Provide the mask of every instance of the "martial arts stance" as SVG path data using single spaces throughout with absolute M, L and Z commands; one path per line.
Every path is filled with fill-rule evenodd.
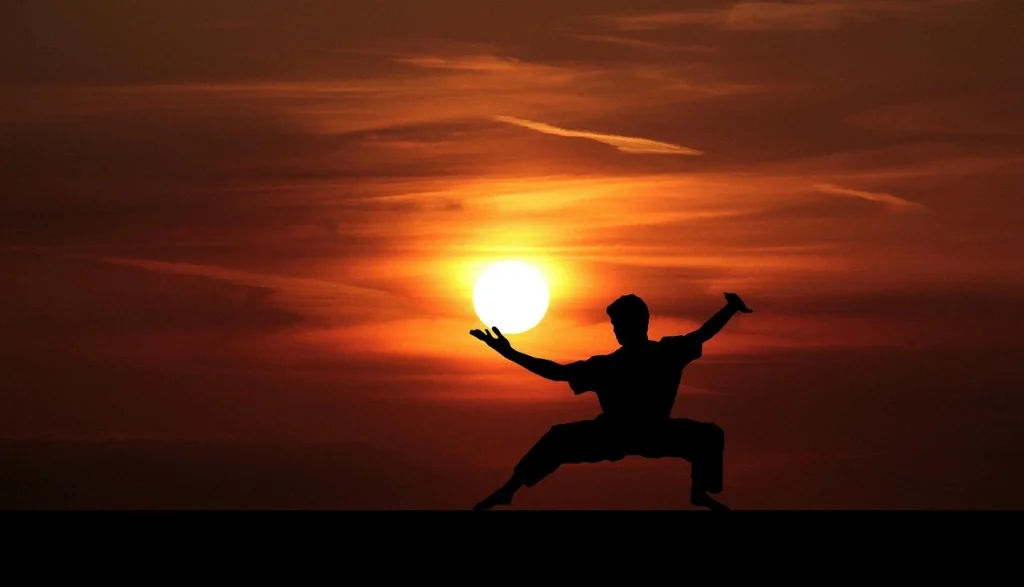
M 729 509 L 708 495 L 721 493 L 723 484 L 724 431 L 715 424 L 670 417 L 685 365 L 702 356 L 703 345 L 720 331 L 736 312 L 751 313 L 737 294 L 725 293 L 726 305 L 697 330 L 687 335 L 665 337 L 656 342 L 648 338 L 649 309 L 640 298 L 631 294 L 620 297 L 606 308 L 620 348 L 608 355 L 600 355 L 565 365 L 527 355 L 514 349 L 498 329 L 469 332 L 507 359 L 546 379 L 567 382 L 574 393 L 595 392 L 603 413 L 594 419 L 553 426 L 521 460 L 507 483 L 473 508 L 479 510 L 510 504 L 515 493 L 524 486 L 531 487 L 563 465 L 620 460 L 627 456 L 653 458 L 674 457 L 691 462 L 691 504 L 717 510 Z

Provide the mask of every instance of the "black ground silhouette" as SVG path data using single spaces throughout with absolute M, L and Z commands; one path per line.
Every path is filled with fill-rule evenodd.
M 686 335 L 664 337 L 656 342 L 648 338 L 650 314 L 645 302 L 634 294 L 622 296 L 606 307 L 620 348 L 611 353 L 564 365 L 549 360 L 532 357 L 514 349 L 498 328 L 469 332 L 507 359 L 546 379 L 567 382 L 575 394 L 595 392 L 603 413 L 594 419 L 554 425 L 526 454 L 516 466 L 510 480 L 474 507 L 478 510 L 487 510 L 499 505 L 509 505 L 519 488 L 533 486 L 565 464 L 591 463 L 620 460 L 628 456 L 651 458 L 679 457 L 691 463 L 691 504 L 714 510 L 729 510 L 726 506 L 709 496 L 723 491 L 724 431 L 717 425 L 684 418 L 672 418 L 671 413 L 685 366 L 703 355 L 703 344 L 719 333 L 734 314 L 751 312 L 737 294 L 725 293 L 726 305 L 698 329 Z

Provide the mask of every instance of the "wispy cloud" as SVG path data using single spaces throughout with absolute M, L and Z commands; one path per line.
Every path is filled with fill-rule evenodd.
M 911 210 L 925 210 L 924 206 L 918 203 L 907 200 L 887 193 L 879 192 L 873 192 L 844 188 L 831 184 L 816 184 L 812 187 L 819 192 L 862 199 L 883 204 L 894 209 L 910 211 Z
M 506 116 L 492 116 L 494 120 L 523 127 L 543 133 L 566 137 L 583 138 L 607 144 L 615 147 L 619 150 L 627 153 L 642 154 L 699 155 L 703 155 L 702 151 L 674 144 L 636 137 L 625 136 L 566 129 L 543 123 Z
M 471 54 L 438 49 L 435 53 L 391 53 L 371 56 L 380 67 L 375 71 L 300 81 L 270 79 L 241 81 L 223 80 L 134 84 L 67 85 L 58 93 L 34 85 L 12 86 L 0 100 L 0 124 L 46 123 L 56 120 L 126 117 L 133 112 L 162 112 L 161 118 L 185 118 L 198 111 L 231 122 L 241 111 L 290 131 L 317 136 L 362 133 L 404 126 L 479 121 L 497 113 L 513 112 L 526 119 L 543 120 L 570 115 L 605 120 L 627 113 L 687 103 L 713 101 L 721 97 L 763 91 L 767 88 L 727 79 L 701 65 L 679 60 L 663 63 L 647 59 L 642 62 L 587 60 L 572 62 L 518 59 L 493 49 Z M 358 155 L 381 160 L 378 153 L 363 152 Z
M 525 69 L 534 69 L 555 70 L 551 68 L 525 63 L 517 59 L 486 55 L 467 55 L 465 56 L 446 57 L 432 56 L 415 56 L 394 58 L 396 62 L 423 68 L 463 71 L 492 72 L 506 72 L 521 71 Z
M 711 26 L 737 30 L 825 30 L 838 28 L 846 22 L 887 15 L 906 15 L 919 13 L 942 6 L 969 2 L 977 0 L 924 0 L 912 2 L 905 0 L 807 0 L 800 2 L 741 2 L 718 9 L 703 9 L 664 11 L 623 15 L 596 17 L 599 21 L 623 30 L 645 30 L 686 26 Z
M 591 42 L 632 48 L 656 52 L 703 53 L 708 53 L 712 51 L 710 47 L 702 45 L 681 45 L 662 43 L 622 36 L 594 34 L 575 33 L 566 35 L 574 39 Z
M 165 274 L 208 278 L 243 286 L 266 289 L 275 292 L 270 296 L 283 307 L 310 318 L 370 320 L 369 314 L 380 312 L 386 313 L 408 309 L 405 299 L 389 292 L 326 280 L 286 276 L 199 264 L 160 261 L 147 259 L 112 257 L 102 257 L 97 260 L 105 263 L 122 265 Z

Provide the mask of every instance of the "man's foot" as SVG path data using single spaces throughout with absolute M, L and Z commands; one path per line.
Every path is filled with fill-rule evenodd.
M 691 504 L 700 507 L 705 507 L 713 511 L 730 511 L 730 508 L 710 497 L 706 492 L 698 490 L 692 490 L 690 497 Z
M 496 491 L 472 508 L 475 510 L 488 510 L 500 505 L 510 505 L 515 491 L 504 487 Z

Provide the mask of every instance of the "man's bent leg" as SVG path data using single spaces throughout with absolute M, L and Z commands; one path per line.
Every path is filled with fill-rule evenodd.
M 709 493 L 715 494 L 722 493 L 724 482 L 724 431 L 716 425 L 711 423 L 699 423 L 702 429 L 699 433 L 699 439 L 694 443 L 696 451 L 692 459 L 691 478 L 695 486 Z
M 691 441 L 693 445 L 693 451 L 691 459 L 691 486 L 690 501 L 692 505 L 703 507 L 715 511 L 730 509 L 707 494 L 718 494 L 723 490 L 724 431 L 716 425 L 711 423 L 696 423 L 695 437 Z
M 720 493 L 723 487 L 724 432 L 718 425 L 681 418 L 674 418 L 665 424 L 664 428 L 658 428 L 644 440 L 645 447 L 641 455 L 650 458 L 674 457 L 689 461 L 691 465 L 691 504 L 716 509 L 728 509 L 707 495 Z

